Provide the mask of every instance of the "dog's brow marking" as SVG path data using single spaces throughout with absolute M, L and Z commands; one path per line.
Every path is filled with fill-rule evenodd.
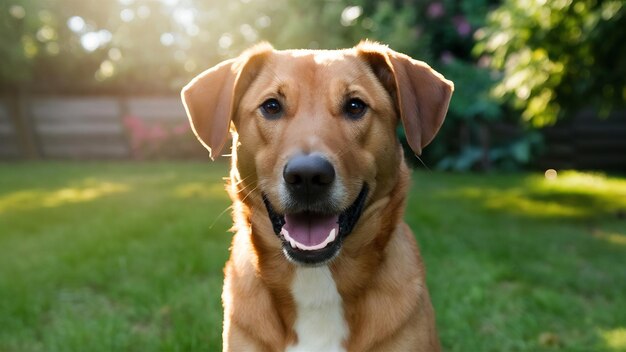
M 292 292 L 296 307 L 296 319 L 294 327 L 298 340 L 297 344 L 287 347 L 286 352 L 311 352 L 315 351 L 334 352 L 346 352 L 342 342 L 348 337 L 348 327 L 343 315 L 342 299 L 337 290 L 336 284 L 327 265 L 320 267 L 297 267 L 292 287 Z
M 354 83 L 367 75 L 367 73 L 363 72 L 361 73 L 360 73 L 352 80 L 348 83 L 348 87 L 353 85 Z
M 266 69 L 278 84 L 280 86 L 284 86 L 285 84 L 284 82 L 278 75 L 270 66 L 267 65 L 264 67 L 265 71 Z

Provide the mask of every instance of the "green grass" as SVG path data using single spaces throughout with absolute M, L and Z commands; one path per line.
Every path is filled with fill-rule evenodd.
M 227 257 L 230 235 L 229 202 L 220 180 L 227 172 L 225 164 L 193 163 L 20 163 L 0 165 L 0 351 L 220 351 L 222 267 Z M 626 351 L 626 180 L 597 174 L 561 173 L 556 181 L 547 180 L 541 175 L 519 174 L 493 175 L 461 175 L 421 172 L 415 174 L 406 218 L 416 234 L 427 265 L 428 281 L 436 311 L 440 335 L 446 351 Z

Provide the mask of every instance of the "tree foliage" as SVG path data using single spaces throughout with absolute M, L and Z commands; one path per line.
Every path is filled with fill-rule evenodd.
M 473 42 L 471 35 L 474 29 L 482 25 L 487 8 L 488 0 L 469 0 L 459 4 L 454 1 L 399 1 L 343 0 L 314 2 L 305 0 L 206 1 L 192 0 L 124 0 L 103 2 L 96 0 L 10 0 L 0 5 L 1 29 L 0 48 L 5 64 L 0 72 L 4 89 L 21 83 L 31 90 L 61 92 L 154 92 L 173 91 L 193 75 L 225 58 L 234 56 L 255 42 L 267 39 L 278 48 L 335 48 L 352 46 L 364 38 L 379 40 L 398 50 L 440 66 L 443 59 L 446 63 L 455 60 L 474 62 L 469 53 Z
M 548 125 L 578 108 L 593 106 L 605 112 L 618 105 L 622 105 L 626 99 L 626 47 L 624 43 L 626 31 L 626 8 L 622 0 L 557 0 L 553 1 L 535 0 L 505 0 L 502 6 L 490 14 L 488 26 L 478 33 L 480 41 L 476 52 L 490 54 L 492 67 L 503 71 L 504 76 L 494 90 L 495 95 L 511 102 L 515 107 L 523 110 L 522 117 L 536 126 Z

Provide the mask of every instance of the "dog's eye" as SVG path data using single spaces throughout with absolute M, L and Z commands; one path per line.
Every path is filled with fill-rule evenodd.
M 346 116 L 352 119 L 359 119 L 364 115 L 367 110 L 368 106 L 361 100 L 357 98 L 351 98 L 344 104 L 343 110 Z
M 270 119 L 275 119 L 281 116 L 283 111 L 280 103 L 277 99 L 271 98 L 262 103 L 261 107 L 261 112 L 265 118 Z

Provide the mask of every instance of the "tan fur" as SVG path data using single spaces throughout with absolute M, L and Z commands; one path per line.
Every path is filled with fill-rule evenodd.
M 290 289 L 295 267 L 282 255 L 280 242 L 274 233 L 261 197 L 262 191 L 281 213 L 277 191 L 286 159 L 298 152 L 322 152 L 329 158 L 345 187 L 345 195 L 341 205 L 344 209 L 353 202 L 365 181 L 370 188 L 365 210 L 353 231 L 345 240 L 339 255 L 329 265 L 342 301 L 349 334 L 343 346 L 349 351 L 440 351 L 434 314 L 425 282 L 424 268 L 415 239 L 402 219 L 410 177 L 394 130 L 399 120 L 404 124 L 410 145 L 417 154 L 432 139 L 443 122 L 453 85 L 425 64 L 374 43 L 365 42 L 354 48 L 338 51 L 276 51 L 266 44 L 257 47 L 200 75 L 183 90 L 183 99 L 195 132 L 214 158 L 221 151 L 229 121 L 234 125 L 233 154 L 229 191 L 234 204 L 235 231 L 230 258 L 225 268 L 224 303 L 224 351 L 281 351 L 298 340 L 293 327 L 296 317 L 295 305 Z M 366 117 L 354 122 L 342 116 L 341 105 L 345 96 L 354 92 L 370 106 Z M 266 98 L 284 97 L 285 116 L 270 122 L 259 115 L 258 108 Z

